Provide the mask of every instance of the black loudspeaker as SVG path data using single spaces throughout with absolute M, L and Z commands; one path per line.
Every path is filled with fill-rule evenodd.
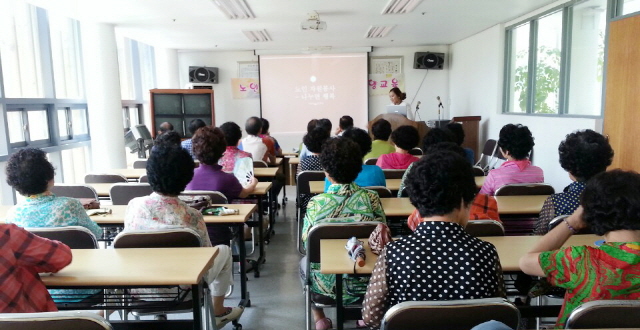
M 207 67 L 189 66 L 189 82 L 196 83 L 206 83 L 217 84 L 219 80 L 218 77 L 218 68 L 214 67 Z
M 442 70 L 443 68 L 445 56 L 445 53 L 422 52 L 416 52 L 414 58 L 414 64 L 413 69 L 421 69 Z

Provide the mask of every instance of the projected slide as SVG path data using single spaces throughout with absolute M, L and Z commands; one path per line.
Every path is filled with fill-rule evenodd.
M 306 125 L 310 119 L 329 118 L 336 129 L 340 116 L 347 115 L 353 117 L 355 125 L 365 129 L 368 121 L 367 70 L 367 54 L 328 54 L 306 55 L 260 55 L 260 76 L 262 116 L 270 120 L 270 132 L 280 140 L 293 140 L 298 145 L 306 131 Z

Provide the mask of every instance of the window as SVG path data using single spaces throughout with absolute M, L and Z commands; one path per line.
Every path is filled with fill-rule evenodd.
M 58 109 L 57 113 L 58 119 L 58 128 L 60 140 L 67 140 L 71 139 L 71 134 L 69 122 L 68 109 L 64 108 L 65 109 Z
M 51 43 L 51 48 L 56 98 L 79 99 L 84 96 L 83 85 L 83 80 L 81 66 L 81 54 L 79 30 L 78 22 L 65 17 L 61 17 L 53 14 L 49 14 L 49 24 Z
M 12 108 L 8 109 L 7 113 L 10 141 L 11 147 L 32 146 L 41 146 L 49 144 L 49 122 L 46 108 L 43 106 L 35 105 L 22 108 Z
M 150 46 L 138 42 L 138 49 L 139 61 L 141 90 L 142 96 L 137 99 L 142 99 L 146 101 L 150 100 L 150 95 L 149 90 L 156 87 L 155 66 L 154 48 Z
M 623 0 L 622 9 L 622 15 L 624 15 L 634 13 L 640 11 L 640 0 Z
M 121 96 L 123 100 L 134 100 L 136 99 L 135 95 L 133 73 L 131 46 L 131 40 L 120 36 L 116 38 L 117 45 L 120 80 Z
M 607 0 L 588 0 L 579 2 L 570 2 L 559 8 L 507 29 L 505 92 L 504 112 L 512 113 L 601 116 L 602 73 L 604 57 L 604 41 Z
M 0 49 L 0 53 L 5 93 L 4 97 L 17 98 L 37 98 L 44 97 L 41 62 L 41 54 L 39 42 L 37 9 L 25 3 L 16 1 L 0 1 Z

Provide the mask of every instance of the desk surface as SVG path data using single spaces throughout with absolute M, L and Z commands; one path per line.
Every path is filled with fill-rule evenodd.
M 206 248 L 168 248 L 146 249 L 98 249 L 72 250 L 73 262 L 56 274 L 44 274 L 40 277 L 47 287 L 66 286 L 145 286 L 168 285 L 195 285 L 199 283 L 203 275 L 210 267 L 218 253 L 218 249 L 214 247 Z
M 281 165 L 283 161 L 283 158 L 276 158 L 274 163 L 273 164 L 269 164 L 269 167 L 277 167 Z
M 288 161 L 290 165 L 299 165 L 300 161 L 300 158 L 296 158 L 298 157 L 294 158 L 290 158 Z
M 486 176 L 475 176 L 475 182 L 478 189 L 480 189 L 484 183 L 485 182 Z
M 279 169 L 279 167 L 269 167 L 265 168 L 255 168 L 253 169 L 255 178 L 256 177 L 275 177 L 276 173 Z
M 531 195 L 529 196 L 495 196 L 498 206 L 498 210 L 500 214 L 508 215 L 513 214 L 531 214 L 535 215 L 539 214 L 545 201 L 550 196 L 546 195 Z
M 243 223 L 247 221 L 256 210 L 257 206 L 256 204 L 224 204 L 223 206 L 233 209 L 238 209 L 240 213 L 236 215 L 214 216 L 208 215 L 204 217 L 205 223 L 217 224 L 218 223 Z M 123 225 L 127 206 L 125 205 L 111 205 L 103 207 L 113 210 L 111 214 L 97 215 L 89 217 L 99 225 Z M 4 220 L 6 214 L 10 206 L 0 206 L 0 219 Z
M 526 254 L 542 236 L 505 236 L 501 237 L 482 237 L 481 239 L 493 243 L 498 252 L 502 267 L 504 272 L 520 272 L 519 261 L 520 257 Z M 327 274 L 350 274 L 354 272 L 354 262 L 349 258 L 345 246 L 347 239 L 323 239 L 321 242 L 321 272 Z M 366 252 L 366 262 L 364 267 L 355 267 L 355 272 L 359 274 L 370 274 L 378 257 L 370 251 L 367 238 L 359 238 L 365 242 Z M 594 246 L 594 242 L 603 238 L 595 235 L 574 235 L 562 246 L 574 246 L 587 245 Z
M 254 191 L 252 194 L 253 195 L 266 195 L 271 187 L 272 187 L 272 182 L 258 182 Z
M 112 183 L 95 183 L 91 184 L 85 184 L 94 188 L 99 197 L 110 197 L 109 191 L 113 185 Z M 254 191 L 254 195 L 266 195 L 269 189 L 271 188 L 272 184 L 271 182 L 258 182 L 255 190 Z
M 310 181 L 310 187 L 311 193 L 316 194 L 323 193 L 324 191 L 324 187 L 325 183 L 324 180 L 322 181 Z M 386 184 L 388 189 L 392 191 L 398 191 L 400 186 L 401 180 L 402 179 L 386 179 Z
M 408 198 L 381 198 L 381 203 L 385 213 L 387 217 L 391 216 L 398 217 L 408 217 L 415 209 Z
M 130 168 L 127 168 L 123 169 L 111 169 L 106 171 L 105 173 L 112 174 L 117 174 L 125 176 L 128 179 L 137 179 L 141 177 L 142 175 L 146 175 L 146 169 L 144 168 L 136 169 Z

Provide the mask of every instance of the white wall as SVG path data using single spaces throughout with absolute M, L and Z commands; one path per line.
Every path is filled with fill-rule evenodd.
M 570 183 L 568 176 L 558 163 L 558 146 L 567 134 L 579 129 L 599 129 L 600 120 L 584 118 L 568 118 L 502 114 L 502 98 L 504 55 L 504 25 L 497 25 L 454 44 L 451 47 L 450 90 L 452 116 L 478 115 L 482 116 L 480 138 L 481 143 L 490 138 L 497 139 L 502 126 L 509 123 L 520 123 L 529 127 L 535 139 L 534 156 L 534 164 L 541 167 L 545 174 L 545 181 L 553 185 L 557 192 Z
M 417 95 L 413 104 L 414 108 L 417 101 L 422 101 L 419 113 L 422 119 L 425 120 L 437 118 L 437 95 L 442 98 L 445 110 L 441 118 L 450 118 L 448 112 L 449 87 L 448 60 L 449 46 L 442 45 L 438 46 L 403 47 L 391 48 L 376 48 L 369 56 L 403 56 L 403 70 L 405 77 L 405 89 L 408 103 Z M 260 116 L 260 99 L 233 99 L 231 94 L 230 79 L 238 76 L 238 61 L 258 61 L 258 57 L 251 51 L 217 52 L 209 51 L 179 51 L 178 56 L 178 62 L 180 86 L 184 87 L 188 82 L 188 66 L 205 66 L 218 67 L 220 80 L 214 87 L 216 122 L 218 126 L 227 121 L 233 121 L 243 127 L 245 121 L 249 116 Z M 444 70 L 417 70 L 413 68 L 414 53 L 427 51 L 446 53 Z M 388 96 L 375 96 L 369 98 L 369 120 L 386 111 L 384 107 L 390 103 Z M 298 146 L 301 141 L 289 141 L 279 140 L 284 150 L 290 150 L 292 146 Z M 423 87 L 417 89 L 424 78 Z M 282 95 L 285 100 L 287 95 Z

